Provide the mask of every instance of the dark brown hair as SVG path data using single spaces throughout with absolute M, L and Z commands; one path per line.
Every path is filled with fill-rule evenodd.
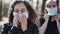
M 36 12 L 35 11 L 27 1 L 17 1 L 13 2 L 13 4 L 11 6 L 12 10 L 8 11 L 10 12 L 9 15 L 9 22 L 13 22 L 13 17 L 14 19 L 13 13 L 15 5 L 19 3 L 23 3 L 26 7 L 29 12 L 29 16 L 28 21 L 32 22 L 38 25 L 39 24 L 38 20 L 39 22 L 38 17 L 38 16 Z

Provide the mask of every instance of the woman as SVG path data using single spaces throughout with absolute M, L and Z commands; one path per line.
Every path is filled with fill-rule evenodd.
M 12 10 L 9 11 L 11 11 L 9 15 L 9 23 L 5 24 L 4 23 L 4 27 L 2 33 L 3 34 L 39 34 L 39 32 L 38 28 L 35 23 L 38 23 L 38 18 L 37 14 L 34 10 L 29 4 L 28 2 L 24 1 L 17 1 L 13 2 L 11 6 Z
M 56 1 L 52 0 L 47 0 L 46 5 L 45 3 L 46 15 L 45 13 L 44 18 L 40 18 L 40 29 L 39 27 L 40 31 L 40 34 L 60 34 L 60 24 L 59 19 L 60 21 L 60 15 L 58 11 L 58 7 Z

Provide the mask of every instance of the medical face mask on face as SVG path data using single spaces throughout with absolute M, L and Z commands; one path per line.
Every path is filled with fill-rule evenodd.
M 56 7 L 54 8 L 47 8 L 48 14 L 52 16 L 56 14 L 57 14 L 58 8 Z
M 23 15 L 25 15 L 28 20 L 28 12 L 25 12 L 21 14 L 18 14 L 19 18 L 20 17 Z M 14 16 L 18 13 L 15 12 L 13 12 L 13 16 Z

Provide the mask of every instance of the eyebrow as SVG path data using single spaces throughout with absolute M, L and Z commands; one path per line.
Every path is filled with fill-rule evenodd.
M 14 9 L 14 11 L 18 11 L 20 10 Z

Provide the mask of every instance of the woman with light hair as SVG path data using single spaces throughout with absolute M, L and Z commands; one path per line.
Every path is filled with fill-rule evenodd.
M 39 31 L 40 29 L 40 34 L 60 34 L 60 14 L 59 13 L 57 4 L 55 0 L 47 0 L 45 6 L 46 13 L 45 14 L 43 18 L 40 18 L 40 26 Z

